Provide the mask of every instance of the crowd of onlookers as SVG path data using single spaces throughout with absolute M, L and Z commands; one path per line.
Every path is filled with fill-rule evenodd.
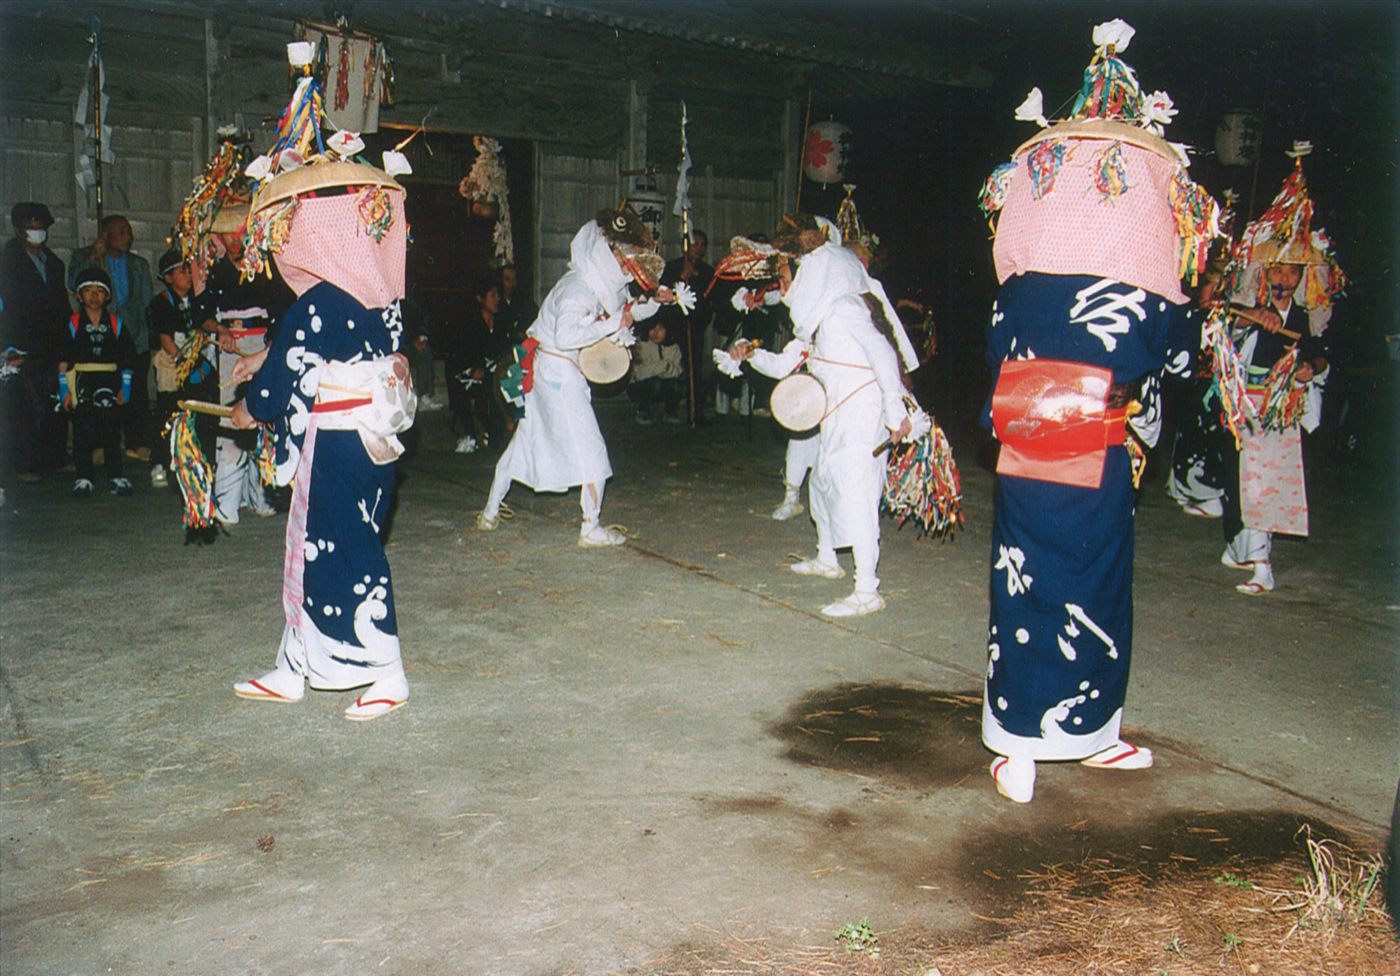
M 236 355 L 241 335 L 243 322 L 227 319 L 220 301 L 239 289 L 241 237 L 230 232 L 218 263 L 206 269 L 198 297 L 191 267 L 177 249 L 167 249 L 153 265 L 133 250 L 134 236 L 130 220 L 118 214 L 102 217 L 94 242 L 72 251 L 66 264 L 49 246 L 48 233 L 55 220 L 46 204 L 25 201 L 10 211 L 14 234 L 0 253 L 0 342 L 5 354 L 0 379 L 0 504 L 11 503 L 16 484 L 72 473 L 72 495 L 83 498 L 95 493 L 95 453 L 101 452 L 107 490 L 121 497 L 134 493 L 128 470 L 138 464 L 155 488 L 166 487 L 170 453 L 164 428 L 180 397 L 227 403 L 218 373 L 220 354 Z M 214 454 L 215 429 L 200 422 L 205 451 Z M 251 508 L 270 514 L 272 509 L 259 490 Z M 221 520 L 236 521 L 236 515 L 220 514 Z
M 285 288 L 240 289 L 238 234 L 214 234 L 222 246 L 219 262 L 202 277 L 199 298 L 190 266 L 176 249 L 167 251 L 154 266 L 135 251 L 131 221 L 118 214 L 102 218 L 94 243 L 71 252 L 66 261 L 53 252 L 48 236 L 55 219 L 46 204 L 26 201 L 11 209 L 13 234 L 0 255 L 0 346 L 5 354 L 0 374 L 0 507 L 13 504 L 16 485 L 72 475 L 74 496 L 87 497 L 96 491 L 94 455 L 102 459 L 107 489 L 119 496 L 131 495 L 130 468 L 139 464 L 155 488 L 167 486 L 170 454 L 164 428 L 181 395 L 217 403 L 231 399 L 220 383 L 220 357 L 237 357 L 242 332 L 264 332 L 257 343 L 268 340 L 283 302 L 265 295 Z M 431 330 L 406 302 L 407 348 L 425 411 L 451 405 L 468 430 L 478 424 L 494 448 L 502 445 L 506 429 L 488 394 L 491 364 L 525 333 L 538 310 L 525 296 L 514 266 L 498 269 L 473 289 L 474 304 L 460 320 Z M 201 420 L 203 446 L 212 462 L 217 457 L 214 442 L 234 437 Z M 435 356 L 446 360 L 448 382 L 445 397 L 435 386 Z M 260 329 L 239 328 L 256 324 L 234 309 L 257 304 Z M 209 334 L 202 350 L 191 355 L 190 337 L 201 330 Z M 260 514 L 271 510 L 260 497 L 249 505 Z
M 14 233 L 0 256 L 0 342 L 5 354 L 0 376 L 0 506 L 17 484 L 71 473 L 74 495 L 87 496 L 96 490 L 93 455 L 99 448 L 105 464 L 106 488 L 119 496 L 133 492 L 128 470 L 138 464 L 156 488 L 165 486 L 170 457 L 163 430 L 178 397 L 187 394 L 216 401 L 229 399 L 219 387 L 218 356 L 238 354 L 216 302 L 196 301 L 190 267 L 175 249 L 164 253 L 154 267 L 135 251 L 132 224 L 120 214 L 103 217 L 95 240 L 61 260 L 48 245 L 53 216 L 43 203 L 15 204 L 10 215 Z M 696 230 L 684 252 L 666 264 L 661 285 L 687 284 L 698 298 L 692 311 L 670 304 L 638 328 L 629 375 L 607 392 L 625 392 L 636 408 L 635 422 L 702 425 L 710 414 L 763 415 L 772 381 L 750 374 L 731 380 L 710 367 L 710 349 L 744 339 L 778 349 L 791 333 L 782 304 L 731 302 L 741 283 L 714 279 L 715 270 L 706 260 L 708 237 Z M 515 266 L 509 265 L 481 274 L 452 321 L 427 322 L 412 297 L 404 303 L 405 339 L 422 411 L 451 409 L 458 452 L 502 451 L 518 419 L 499 389 L 500 378 L 538 313 Z M 203 329 L 212 334 L 195 370 L 181 369 L 179 383 L 169 378 L 191 333 Z M 437 360 L 443 362 L 445 384 L 435 377 Z

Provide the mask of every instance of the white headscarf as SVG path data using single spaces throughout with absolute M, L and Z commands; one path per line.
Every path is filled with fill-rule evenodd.
M 919 366 L 917 354 L 881 284 L 869 274 L 854 252 L 842 246 L 842 236 L 838 228 L 826 218 L 816 217 L 817 225 L 826 230 L 829 240 L 800 259 L 798 271 L 783 300 L 790 307 L 796 336 L 808 342 L 827 313 L 843 301 L 853 298 L 868 312 L 860 295 L 869 292 L 879 301 L 890 324 L 896 349 L 907 370 L 912 371 Z
M 614 316 L 626 301 L 626 286 L 631 278 L 619 265 L 609 244 L 596 221 L 590 220 L 579 229 L 571 243 L 569 268 L 583 277 L 589 288 L 608 314 Z

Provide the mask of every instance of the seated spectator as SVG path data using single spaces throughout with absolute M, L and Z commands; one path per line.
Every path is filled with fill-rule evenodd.
M 685 393 L 681 353 L 678 345 L 667 342 L 667 328 L 664 322 L 656 321 L 651 325 L 646 338 L 633 347 L 633 361 L 627 394 L 637 405 L 636 421 L 641 424 L 651 424 L 656 418 L 653 407 L 659 404 L 664 406 L 664 420 L 669 423 L 682 423 L 677 408 Z
M 527 331 L 538 316 L 540 308 L 531 301 L 523 288 L 517 268 L 512 264 L 507 264 L 497 270 L 496 282 L 501 294 L 501 306 L 499 316 L 503 330 L 512 343 L 523 342 Z
M 406 342 L 402 351 L 409 360 L 414 390 L 418 397 L 417 408 L 419 412 L 429 412 L 442 409 L 446 404 L 435 395 L 435 374 L 434 349 L 431 343 L 425 314 L 417 301 L 411 297 L 401 302 Z
M 501 292 L 492 278 L 482 278 L 472 290 L 476 308 L 464 310 L 464 323 L 445 354 L 449 391 L 448 405 L 465 432 L 456 446 L 457 453 L 472 453 L 482 441 L 494 452 L 503 451 L 509 438 L 507 419 L 498 397 L 492 396 L 493 375 L 502 358 L 509 355 L 512 345 L 500 322 Z

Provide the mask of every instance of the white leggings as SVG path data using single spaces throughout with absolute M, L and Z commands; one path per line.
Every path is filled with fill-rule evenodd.
M 604 491 L 604 483 L 584 483 L 580 489 L 580 504 L 582 519 L 582 529 L 586 531 L 598 525 Z M 496 517 L 513 482 L 512 478 L 498 467 L 482 514 L 487 518 Z
M 872 593 L 878 591 L 880 581 L 876 575 L 880 552 L 878 537 L 858 541 L 851 545 L 852 554 L 854 565 L 855 591 L 865 593 Z M 835 550 L 823 538 L 823 533 L 818 529 L 818 561 L 832 565 L 839 565 Z
M 1269 562 L 1271 553 L 1271 533 L 1263 530 L 1244 528 L 1229 543 L 1227 550 L 1232 559 L 1239 563 L 1254 562 Z
M 241 449 L 231 438 L 219 437 L 216 441 L 215 489 L 216 513 L 220 521 L 231 524 L 239 522 L 239 508 L 246 506 L 257 512 L 267 512 L 269 508 L 260 479 L 257 464 L 252 452 Z
M 814 467 L 820 445 L 819 434 L 813 433 L 802 437 L 794 437 L 789 440 L 785 455 L 785 466 L 784 477 L 785 487 L 789 496 L 795 499 L 808 472 Z

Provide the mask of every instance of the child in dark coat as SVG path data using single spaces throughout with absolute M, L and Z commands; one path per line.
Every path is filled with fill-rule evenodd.
M 88 268 L 79 273 L 75 283 L 79 308 L 70 319 L 62 339 L 58 379 L 61 406 L 72 415 L 73 449 L 77 476 L 72 493 L 79 498 L 93 494 L 93 451 L 98 446 L 104 450 L 106 472 L 112 493 L 122 496 L 132 495 L 132 483 L 123 476 L 120 408 L 130 400 L 136 351 L 130 334 L 124 329 L 121 319 L 106 309 L 113 291 L 109 276 L 101 268 Z

